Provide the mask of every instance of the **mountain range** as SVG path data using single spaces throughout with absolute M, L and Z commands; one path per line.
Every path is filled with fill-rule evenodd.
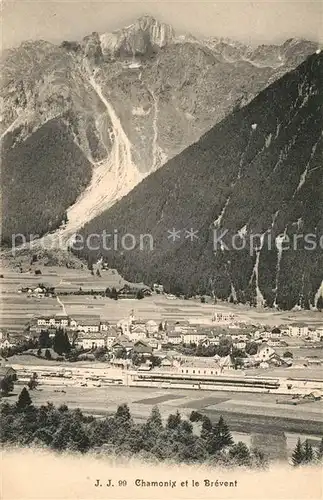
M 157 170 L 196 141 L 216 124 L 249 103 L 265 88 L 299 65 L 318 48 L 315 42 L 291 39 L 280 45 L 263 45 L 255 48 L 230 40 L 213 37 L 197 39 L 191 35 L 177 35 L 173 28 L 149 16 L 143 16 L 130 26 L 112 33 L 92 33 L 79 42 L 65 41 L 59 46 L 45 41 L 28 41 L 16 48 L 4 51 L 1 57 L 1 109 L 0 130 L 2 142 L 1 155 L 2 243 L 10 245 L 14 233 L 43 235 L 55 231 L 55 235 L 69 236 L 87 222 L 99 215 L 127 194 L 148 175 Z M 177 174 L 186 179 L 190 169 L 189 163 Z
M 77 254 L 92 263 L 103 257 L 127 279 L 149 283 L 161 282 L 169 292 L 182 294 L 211 293 L 220 298 L 238 302 L 290 309 L 296 306 L 308 308 L 315 305 L 323 287 L 323 121 L 323 55 L 319 50 L 299 66 L 268 86 L 248 104 L 234 111 L 213 127 L 198 140 L 145 179 L 114 206 L 86 224 L 80 233 L 86 242 L 96 234 L 95 248 L 78 247 Z M 103 232 L 127 238 L 123 245 L 103 246 Z

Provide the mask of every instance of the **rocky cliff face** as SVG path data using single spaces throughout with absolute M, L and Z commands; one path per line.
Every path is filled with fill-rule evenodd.
M 323 97 L 322 91 L 323 55 L 319 53 L 311 56 L 299 67 L 268 87 L 246 106 L 228 116 L 193 144 L 139 184 L 126 197 L 103 214 L 84 226 L 82 233 L 85 238 L 90 234 L 113 234 L 118 229 L 119 239 L 127 233 L 133 234 L 132 242 L 113 250 L 110 242 L 101 237 L 99 249 L 80 249 L 80 255 L 94 261 L 103 256 L 128 279 L 152 283 L 159 279 L 172 293 L 214 293 L 217 297 L 259 305 L 278 306 L 284 309 L 314 306 L 323 288 L 323 133 L 322 129 Z M 141 239 L 142 235 L 150 235 L 150 239 Z
M 110 34 L 93 33 L 80 42 L 64 42 L 58 47 L 44 41 L 28 42 L 3 54 L 1 70 L 2 77 L 0 93 L 2 108 L 1 120 L 3 209 L 4 213 L 3 239 L 9 242 L 13 232 L 42 234 L 59 227 L 66 211 L 69 221 L 63 231 L 65 235 L 73 232 L 85 222 L 100 213 L 126 194 L 142 179 L 184 149 L 232 111 L 247 103 L 268 84 L 299 63 L 317 48 L 312 42 L 290 41 L 280 47 L 261 47 L 255 50 L 227 40 L 198 40 L 191 36 L 177 36 L 172 28 L 146 15 L 128 27 Z M 45 200 L 51 198 L 49 211 Z M 47 147 L 49 135 L 52 139 L 51 146 Z M 21 205 L 27 208 L 22 216 Z
M 138 56 L 148 57 L 149 56 L 175 41 L 175 33 L 172 27 L 164 23 L 159 22 L 151 16 L 143 16 L 133 24 L 123 29 L 114 32 L 101 35 L 100 39 L 103 53 L 106 58 L 126 58 Z

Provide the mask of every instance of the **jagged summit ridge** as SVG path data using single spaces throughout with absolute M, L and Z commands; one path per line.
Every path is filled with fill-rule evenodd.
M 175 35 L 174 29 L 170 25 L 158 21 L 151 16 L 145 16 L 141 17 L 128 27 L 109 33 L 102 34 L 100 37 L 103 54 L 108 55 L 120 56 L 122 57 L 144 55 L 153 51 L 157 50 L 174 41 Z

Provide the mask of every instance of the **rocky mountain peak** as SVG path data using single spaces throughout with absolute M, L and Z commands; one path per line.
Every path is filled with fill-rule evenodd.
M 149 55 L 150 53 L 155 51 L 174 41 L 175 35 L 174 29 L 170 25 L 160 22 L 151 16 L 146 15 L 139 18 L 132 24 L 122 29 L 101 35 L 101 42 L 103 54 L 122 57 L 129 57 Z

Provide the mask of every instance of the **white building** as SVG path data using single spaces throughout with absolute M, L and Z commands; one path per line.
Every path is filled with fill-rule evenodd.
M 117 324 L 117 327 L 120 328 L 123 335 L 129 335 L 131 330 L 132 321 L 129 318 L 127 319 L 120 320 Z
M 37 318 L 37 326 L 42 327 L 50 327 L 63 328 L 67 328 L 70 322 L 70 317 L 64 314 L 58 314 L 54 316 L 42 316 Z
M 100 324 L 100 331 L 103 332 L 107 332 L 109 329 L 109 323 L 106 321 L 101 321 Z
M 275 354 L 275 350 L 266 343 L 263 344 L 258 347 L 258 351 L 253 357 L 254 360 L 259 361 L 267 361 Z
M 179 332 L 173 331 L 175 332 L 168 332 L 166 336 L 166 342 L 169 343 L 178 345 L 179 344 L 182 342 L 182 336 Z
M 0 349 L 7 349 L 15 346 L 16 344 L 11 342 L 10 340 L 6 339 L 0 341 Z
M 309 330 L 308 326 L 302 323 L 297 323 L 293 325 L 290 325 L 289 328 L 289 335 L 292 337 L 302 337 L 304 338 L 308 336 Z
M 143 340 L 147 338 L 147 336 L 146 329 L 144 325 L 136 324 L 138 325 L 132 325 L 130 331 L 127 336 L 128 336 L 129 339 L 133 341 Z
M 191 375 L 221 375 L 221 368 L 218 363 L 213 360 L 209 360 L 199 359 L 200 360 L 185 361 L 180 364 L 177 369 L 179 373 Z
M 91 316 L 83 316 L 79 315 L 81 316 L 76 316 L 71 319 L 70 323 L 70 327 L 73 329 L 81 331 L 87 333 L 89 332 L 96 333 L 100 331 L 100 316 L 95 315 Z
M 214 323 L 221 324 L 233 323 L 235 320 L 235 316 L 233 313 L 227 312 L 215 312 L 212 318 L 212 320 Z
M 193 343 L 197 344 L 207 338 L 207 334 L 206 336 L 205 333 L 197 332 L 186 332 L 181 335 L 182 341 L 185 344 L 189 344 Z
M 96 332 L 96 333 L 89 332 L 85 333 L 86 332 L 82 333 L 79 333 L 77 338 L 75 342 L 75 345 L 80 348 L 80 347 L 86 350 L 89 349 L 95 349 L 99 348 L 106 347 L 106 337 L 104 336 L 100 333 Z
M 314 342 L 319 342 L 321 337 L 323 337 L 323 330 L 320 331 L 319 329 L 313 330 L 315 329 L 309 329 L 308 334 L 308 338 L 309 338 Z
M 153 320 L 148 320 L 146 324 L 146 330 L 148 334 L 149 335 L 153 335 L 156 333 L 158 333 L 159 326 L 158 323 Z
M 116 328 L 110 327 L 107 333 L 106 340 L 106 347 L 110 349 L 115 342 L 117 337 L 118 337 L 119 333 Z

